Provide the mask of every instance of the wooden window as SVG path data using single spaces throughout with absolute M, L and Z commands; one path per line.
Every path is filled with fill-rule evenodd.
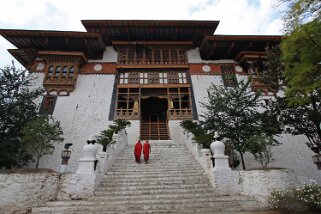
M 68 67 L 66 66 L 65 66 L 62 71 L 62 78 L 64 78 L 65 79 L 67 75 L 68 71 Z
M 54 67 L 52 66 L 50 66 L 48 70 L 47 80 L 50 80 L 52 78 Z
M 186 58 L 185 54 L 186 50 L 180 49 L 172 49 L 174 48 L 166 49 L 162 49 L 150 47 L 144 48 L 138 47 L 140 48 L 134 49 L 136 48 L 129 48 L 119 49 L 118 54 L 119 52 L 119 61 L 117 61 L 121 64 L 185 64 L 186 62 Z
M 178 51 L 176 50 L 171 50 L 170 54 L 171 52 L 171 59 L 172 63 L 176 64 L 178 61 Z
M 61 66 L 57 66 L 55 70 L 55 74 L 54 78 L 57 79 L 59 78 L 61 70 Z
M 119 82 L 119 84 L 186 84 L 188 83 L 187 78 L 187 74 L 184 72 L 127 72 L 125 73 L 120 73 Z
M 68 78 L 72 80 L 75 72 L 75 68 L 76 67 L 72 66 L 69 71 Z
M 236 87 L 237 85 L 237 81 L 233 65 L 222 65 L 221 68 L 221 73 L 223 81 L 225 87 Z
M 53 114 L 56 102 L 57 96 L 47 95 L 45 96 L 44 97 L 41 105 L 40 112 L 40 113 L 49 114 Z
M 128 84 L 139 84 L 139 73 L 126 73 L 125 72 L 125 76 L 127 74 L 128 78 Z

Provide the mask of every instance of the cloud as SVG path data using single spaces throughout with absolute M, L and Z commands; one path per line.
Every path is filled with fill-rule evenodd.
M 142 0 L 92 0 L 88 1 L 70 0 L 0 0 L 0 28 L 25 29 L 33 29 L 83 31 L 85 30 L 80 21 L 84 19 L 136 19 L 141 20 L 145 19 L 166 20 L 219 20 L 220 24 L 216 32 L 218 34 L 281 34 L 282 23 L 276 9 L 271 6 L 278 0 L 164 0 L 160 1 Z M 10 64 L 12 58 L 5 49 L 9 45 L 0 37 L 0 68 L 5 64 Z

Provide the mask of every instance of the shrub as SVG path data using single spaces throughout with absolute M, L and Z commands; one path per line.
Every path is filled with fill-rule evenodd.
M 127 120 L 122 119 L 118 119 L 113 122 L 113 124 L 109 125 L 108 129 L 100 131 L 100 135 L 96 136 L 97 143 L 101 144 L 103 147 L 103 151 L 106 152 L 108 145 L 115 143 L 116 143 L 113 139 L 113 135 L 114 133 L 118 133 L 119 131 L 123 130 L 131 125 L 131 122 Z
M 280 210 L 287 213 L 298 212 L 309 210 L 313 211 L 314 210 L 321 211 L 321 186 L 313 183 L 311 184 L 306 184 L 301 188 L 294 189 L 293 188 L 286 190 L 281 191 L 273 190 L 268 200 L 269 206 L 273 209 Z

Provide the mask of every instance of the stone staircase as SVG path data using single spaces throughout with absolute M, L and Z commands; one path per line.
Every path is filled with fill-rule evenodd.
M 239 211 L 257 211 L 263 209 L 256 201 L 249 197 L 237 195 L 229 196 L 218 196 L 200 167 L 189 152 L 186 146 L 181 144 L 174 144 L 173 141 L 151 141 L 152 150 L 149 163 L 146 164 L 142 161 L 141 165 L 134 161 L 133 150 L 133 146 L 128 146 L 105 175 L 103 181 L 95 192 L 95 196 L 86 200 L 60 201 L 54 201 L 48 202 L 42 207 L 37 207 L 32 209 L 32 213 L 111 213 L 177 213 L 236 213 Z

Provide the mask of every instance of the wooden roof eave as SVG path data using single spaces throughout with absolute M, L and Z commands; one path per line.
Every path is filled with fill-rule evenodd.
M 27 69 L 31 69 L 29 68 L 31 67 L 33 62 L 36 57 L 35 55 L 27 55 L 31 58 L 33 58 L 33 60 L 28 61 L 24 58 L 23 57 L 21 54 L 23 51 L 24 50 L 14 49 L 8 49 L 8 52 L 21 64 Z
M 87 63 L 88 61 L 88 60 L 84 53 L 79 51 L 38 51 L 38 54 L 41 56 L 47 56 L 45 55 L 50 56 L 77 56 L 81 58 L 83 62 Z
M 30 30 L 20 30 L 4 29 L 0 29 L 0 34 L 19 49 L 24 48 L 32 48 L 44 50 L 51 50 L 49 43 L 49 38 L 60 38 L 64 39 L 65 44 L 61 44 L 69 47 L 68 48 L 72 48 L 77 49 L 77 44 L 72 47 L 68 46 L 71 40 L 75 38 L 74 44 L 76 44 L 80 38 L 83 44 L 88 44 L 88 40 L 94 40 L 94 45 L 87 47 L 88 51 L 92 53 L 95 52 L 103 52 L 105 49 L 105 43 L 102 36 L 98 33 L 92 32 L 84 32 L 62 31 L 52 31 Z
M 70 31 L 62 31 L 42 30 L 31 30 L 13 29 L 0 29 L 0 35 L 4 36 L 5 37 L 15 36 L 34 37 L 47 37 L 51 36 L 62 37 L 71 37 L 77 38 L 75 37 L 82 38 L 96 38 L 102 35 L 98 34 L 100 33 L 92 32 Z
M 210 42 L 215 41 L 272 41 L 280 42 L 283 38 L 285 36 L 271 35 L 214 35 L 210 36 L 206 36 L 204 39 Z
M 265 52 L 248 51 L 247 51 L 243 51 L 241 52 L 235 57 L 235 61 L 240 62 L 238 63 L 242 63 L 245 59 L 262 59 L 262 58 L 266 59 L 267 55 L 267 53 Z

